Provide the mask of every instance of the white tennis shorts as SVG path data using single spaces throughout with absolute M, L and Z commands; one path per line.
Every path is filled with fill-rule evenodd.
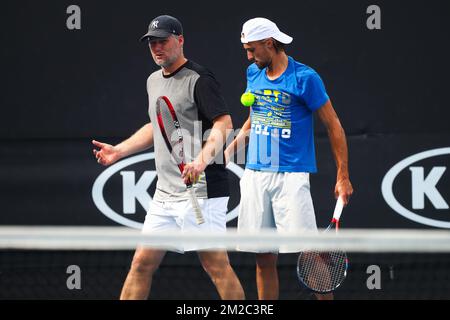
M 317 232 L 317 227 L 313 204 L 310 191 L 309 173 L 301 172 L 268 172 L 245 169 L 244 173 L 240 181 L 241 197 L 238 224 L 238 228 L 239 232 L 256 231 L 267 228 L 276 228 L 278 232 L 302 231 Z M 279 248 L 280 253 L 298 252 L 302 250 L 302 246 L 284 246 Z M 241 251 L 258 252 L 258 251 L 240 246 L 237 249 Z
M 142 231 L 144 233 L 168 231 L 207 232 L 226 232 L 226 220 L 227 208 L 229 197 L 218 197 L 220 198 L 198 199 L 198 200 L 205 222 L 200 225 L 197 224 L 194 212 L 190 200 L 171 201 L 161 202 L 153 200 L 147 213 Z M 191 251 L 211 249 L 207 243 L 201 246 L 186 246 L 180 245 L 169 250 L 181 253 L 187 251 Z

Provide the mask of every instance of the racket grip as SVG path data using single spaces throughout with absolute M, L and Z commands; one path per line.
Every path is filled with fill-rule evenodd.
M 334 211 L 333 218 L 336 222 L 338 222 L 342 213 L 344 205 L 344 201 L 342 197 L 340 196 L 337 201 L 336 204 Z
M 199 225 L 204 223 L 205 221 L 201 211 L 200 206 L 196 197 L 194 189 L 191 186 L 187 188 L 187 189 L 191 202 L 195 215 L 197 224 Z

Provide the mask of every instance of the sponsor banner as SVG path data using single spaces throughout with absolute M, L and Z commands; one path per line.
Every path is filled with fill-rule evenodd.
M 442 228 L 450 228 L 450 213 L 449 209 L 450 193 L 448 193 L 450 182 L 450 175 L 447 171 L 450 165 L 450 147 L 428 150 L 410 156 L 400 161 L 389 170 L 384 177 L 382 183 L 382 194 L 387 204 L 397 213 L 412 221 L 425 225 Z M 400 188 L 401 182 L 395 181 L 403 178 L 404 180 L 403 185 L 409 186 L 410 193 L 404 192 Z
M 0 170 L 0 195 L 2 204 L 1 225 L 123 225 L 139 229 L 143 221 L 156 185 L 157 178 L 152 151 L 126 158 L 109 167 L 99 166 L 93 156 L 90 141 L 71 141 L 25 142 L 3 143 L 1 147 Z M 449 228 L 450 222 L 450 144 L 450 135 L 416 135 L 413 140 L 409 135 L 386 135 L 349 137 L 350 164 L 350 175 L 355 191 L 349 206 L 345 208 L 341 219 L 343 228 Z M 316 142 L 319 173 L 311 175 L 311 190 L 319 227 L 326 227 L 334 207 L 335 166 L 328 139 L 321 136 Z M 229 170 L 231 198 L 229 203 L 228 226 L 235 227 L 240 194 L 239 179 L 243 171 L 242 166 L 230 165 Z M 105 142 L 115 143 L 119 140 Z
M 145 170 L 136 180 L 136 171 L 131 169 L 134 164 L 145 163 L 149 165 L 149 169 L 154 160 L 155 156 L 153 152 L 142 154 L 126 158 L 109 167 L 98 176 L 93 185 L 92 192 L 92 198 L 96 206 L 100 212 L 110 219 L 122 225 L 134 228 L 139 229 L 143 226 L 143 221 L 137 221 L 133 218 L 137 211 L 136 204 L 140 203 L 141 207 L 147 212 L 149 208 L 151 197 L 148 190 L 153 183 L 157 178 L 157 174 L 155 170 Z M 104 188 L 105 190 L 109 181 L 118 173 L 122 178 L 122 182 L 123 198 L 122 207 L 117 210 L 112 209 L 108 203 L 109 199 L 105 198 Z M 236 177 L 231 177 L 232 181 L 238 179 L 242 176 L 244 169 L 234 163 L 230 163 L 227 167 L 230 176 L 233 175 Z M 227 222 L 233 221 L 238 215 L 239 206 L 233 206 L 229 211 L 227 215 Z

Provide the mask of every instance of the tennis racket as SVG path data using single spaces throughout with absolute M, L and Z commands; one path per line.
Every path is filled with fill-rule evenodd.
M 348 261 L 346 253 L 340 250 L 333 250 L 328 252 L 312 251 L 306 251 L 299 254 L 297 266 L 297 274 L 301 283 L 314 292 L 322 294 L 331 292 L 340 286 L 346 278 L 348 265 Z M 344 205 L 343 199 L 339 197 L 336 204 L 332 220 L 325 232 L 335 229 L 337 234 L 339 228 L 339 221 Z
M 165 96 L 161 96 L 157 99 L 156 108 L 157 122 L 166 145 L 177 165 L 181 173 L 184 171 L 185 163 L 185 156 L 183 144 L 183 137 L 181 127 L 174 108 L 169 99 Z M 186 184 L 187 189 L 195 215 L 197 224 L 201 224 L 204 223 L 204 219 L 191 181 Z

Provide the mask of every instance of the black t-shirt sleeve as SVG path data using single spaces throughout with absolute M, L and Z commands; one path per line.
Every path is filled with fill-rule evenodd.
M 220 86 L 216 79 L 212 76 L 208 75 L 201 75 L 196 82 L 194 90 L 194 98 L 196 103 L 199 110 L 206 118 L 212 122 L 214 119 L 222 115 L 230 114 L 229 110 L 223 97 L 220 91 Z

